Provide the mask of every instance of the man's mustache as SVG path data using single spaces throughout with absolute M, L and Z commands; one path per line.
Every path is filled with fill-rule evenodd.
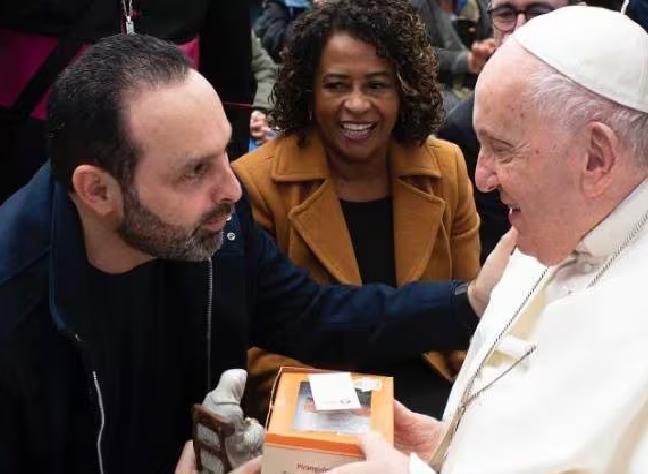
M 231 216 L 234 212 L 234 205 L 230 203 L 222 203 L 217 206 L 213 209 L 204 214 L 201 220 L 201 225 L 217 218 L 227 218 Z

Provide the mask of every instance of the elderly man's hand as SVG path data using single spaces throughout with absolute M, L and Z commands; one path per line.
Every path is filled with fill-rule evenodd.
M 175 470 L 175 474 L 198 474 L 198 471 L 196 467 L 196 460 L 192 441 L 188 441 L 185 445 Z M 256 458 L 251 460 L 234 470 L 229 473 L 231 474 L 260 474 L 261 470 L 261 457 Z
M 478 317 L 482 316 L 490 299 L 491 293 L 495 285 L 499 282 L 506 267 L 517 242 L 517 230 L 512 227 L 500 240 L 486 260 L 477 278 L 471 282 L 468 288 L 468 297 L 471 305 Z
M 372 432 L 360 438 L 361 443 L 361 447 L 365 455 L 365 461 L 351 463 L 328 471 L 329 474 L 371 474 L 375 473 L 392 474 L 408 474 L 409 470 L 409 458 L 389 445 L 381 435 Z
M 395 400 L 394 405 L 394 438 L 396 449 L 407 455 L 411 453 L 416 453 L 424 462 L 429 462 L 442 438 L 446 428 L 446 424 L 426 415 L 414 413 L 399 402 Z

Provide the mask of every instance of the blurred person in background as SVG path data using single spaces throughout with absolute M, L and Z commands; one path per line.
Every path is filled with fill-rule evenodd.
M 252 30 L 252 70 L 256 83 L 256 90 L 252 106 L 253 110 L 250 117 L 250 126 L 251 148 L 255 147 L 266 142 L 274 136 L 274 132 L 269 128 L 267 117 L 267 112 L 271 107 L 271 93 L 277 78 L 277 66 L 262 45 L 256 34 Z
M 290 27 L 294 20 L 310 8 L 312 4 L 312 0 L 264 0 L 261 13 L 257 18 L 254 24 L 254 30 L 260 39 L 263 46 L 268 52 L 275 62 L 281 63 L 281 56 L 286 40 L 290 33 Z
M 45 106 L 49 89 L 59 73 L 85 48 L 100 38 L 121 32 L 137 31 L 171 41 L 181 48 L 222 96 L 234 133 L 229 149 L 231 157 L 239 156 L 248 150 L 250 108 L 235 107 L 227 104 L 251 104 L 255 89 L 251 69 L 251 30 L 248 0 L 227 1 L 189 0 L 110 0 L 24 0 L 19 2 L 0 2 L 0 203 L 29 180 L 46 158 L 44 134 Z
M 468 75 L 475 75 L 479 73 L 495 49 L 495 41 L 490 37 L 492 32 L 486 20 L 487 14 L 485 5 L 479 0 L 475 1 L 475 20 L 474 32 L 467 38 L 462 38 L 456 27 L 454 8 L 453 2 L 438 0 L 411 0 L 412 4 L 416 9 L 424 23 L 428 37 L 438 56 L 438 74 L 439 82 L 443 84 L 444 108 L 447 114 L 462 100 L 455 89 L 464 87 L 465 80 Z M 468 47 L 463 43 L 464 39 L 468 41 Z

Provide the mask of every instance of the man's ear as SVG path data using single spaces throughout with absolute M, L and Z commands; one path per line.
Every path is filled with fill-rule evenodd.
M 105 217 L 113 213 L 118 212 L 121 207 L 122 197 L 121 189 L 116 179 L 104 170 L 94 165 L 84 164 L 76 167 L 73 173 L 72 180 L 73 189 L 78 199 L 100 216 Z
M 587 158 L 583 172 L 582 184 L 584 190 L 589 197 L 595 197 L 604 193 L 610 185 L 620 156 L 619 141 L 615 132 L 608 126 L 601 122 L 591 122 L 587 125 L 586 132 L 588 137 L 587 150 Z

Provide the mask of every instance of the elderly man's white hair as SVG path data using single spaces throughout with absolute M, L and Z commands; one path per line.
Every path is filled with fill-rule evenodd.
M 566 129 L 577 130 L 593 121 L 602 122 L 609 126 L 618 137 L 622 146 L 638 159 L 641 164 L 648 166 L 648 113 L 641 112 L 619 104 L 595 93 L 576 83 L 545 63 L 538 60 L 536 69 L 527 79 L 528 87 L 522 101 L 552 118 L 559 125 Z
M 576 6 L 563 8 L 537 18 L 515 32 L 508 47 L 521 46 L 538 60 L 537 70 L 528 77 L 527 96 L 521 99 L 550 116 L 566 127 L 579 128 L 592 121 L 599 121 L 608 125 L 618 136 L 623 146 L 644 164 L 648 166 L 648 35 L 642 28 L 622 14 L 604 9 L 592 7 Z

